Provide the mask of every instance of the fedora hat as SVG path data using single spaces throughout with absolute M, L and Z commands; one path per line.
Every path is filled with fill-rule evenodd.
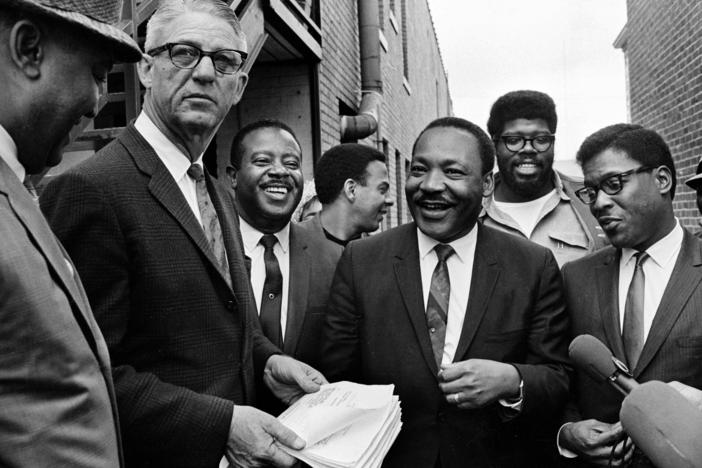
M 693 189 L 697 190 L 702 188 L 702 159 L 697 166 L 696 175 L 693 176 L 686 180 L 686 184 Z
M 45 17 L 63 21 L 64 23 L 79 27 L 91 33 L 111 46 L 116 60 L 120 62 L 135 62 L 141 59 L 141 51 L 135 41 L 118 26 L 120 20 L 122 7 L 122 0 L 9 0 L 9 4 L 25 11 L 41 14 Z

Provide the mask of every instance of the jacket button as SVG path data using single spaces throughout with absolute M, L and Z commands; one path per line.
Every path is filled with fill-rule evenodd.
M 228 310 L 233 311 L 235 307 L 234 305 L 234 301 L 230 300 L 228 302 L 227 300 L 226 306 Z

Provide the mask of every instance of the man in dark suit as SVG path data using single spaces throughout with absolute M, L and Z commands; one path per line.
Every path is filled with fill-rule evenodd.
M 42 196 L 42 206 L 61 241 L 73 255 L 111 353 L 126 456 L 129 466 L 216 467 L 224 454 L 235 466 L 290 465 L 295 461 L 276 444 L 300 447 L 303 442 L 272 417 L 249 406 L 255 402 L 254 366 L 266 370 L 267 382 L 287 401 L 300 383 L 308 392 L 324 379 L 308 366 L 284 356 L 260 332 L 253 307 L 232 200 L 202 169 L 202 155 L 229 109 L 240 97 L 248 78 L 240 71 L 247 47 L 234 12 L 218 1 L 163 1 L 147 25 L 145 46 L 147 54 L 139 65 L 139 76 L 146 89 L 143 113 L 110 144 L 91 159 L 51 181 Z
M 562 407 L 567 397 L 566 346 L 567 325 L 558 266 L 550 250 L 477 223 L 483 197 L 489 195 L 493 186 L 494 147 L 488 136 L 471 122 L 452 117 L 434 120 L 416 139 L 406 186 L 407 201 L 416 222 L 349 244 L 342 255 L 334 279 L 323 337 L 322 366 L 331 380 L 347 379 L 369 384 L 394 384 L 402 405 L 403 428 L 385 460 L 385 467 L 516 467 L 525 465 L 518 427 L 524 421 L 548 417 Z
M 123 467 L 116 404 L 107 347 L 97 325 L 80 281 L 66 253 L 56 239 L 39 209 L 31 185 L 22 186 L 27 177 L 59 163 L 70 129 L 79 118 L 94 118 L 101 85 L 114 61 L 138 61 L 140 54 L 137 44 L 118 28 L 122 2 L 113 0 L 90 0 L 78 3 L 64 0 L 16 0 L 0 5 L 0 100 L 3 104 L 0 116 L 0 324 L 0 467 L 30 466 Z
M 615 356 L 627 365 L 637 381 L 660 380 L 676 380 L 694 387 L 702 387 L 702 288 L 702 244 L 675 219 L 672 202 L 676 184 L 676 174 L 669 148 L 657 133 L 637 125 L 620 124 L 600 129 L 585 140 L 576 156 L 584 171 L 585 187 L 576 193 L 590 208 L 611 242 L 612 246 L 565 266 L 563 270 L 567 305 L 572 324 L 572 337 L 586 333 L 595 336 L 608 346 Z M 581 464 L 606 466 L 611 456 L 616 466 L 630 457 L 618 419 L 622 396 L 604 383 L 595 382 L 583 372 L 577 372 L 572 398 L 566 415 L 569 422 L 559 432 L 559 445 L 564 455 L 571 457 L 577 455 Z M 634 453 L 634 466 L 650 466 L 638 453 Z
M 259 120 L 243 127 L 233 139 L 230 174 L 235 192 L 235 203 L 239 217 L 244 250 L 249 263 L 250 279 L 263 332 L 275 344 L 287 354 L 315 366 L 319 359 L 319 338 L 334 270 L 342 248 L 326 241 L 321 233 L 316 233 L 311 222 L 301 224 L 291 223 L 291 217 L 301 197 L 303 182 L 301 147 L 292 129 L 279 120 Z M 268 396 L 263 402 L 265 410 L 276 413 L 284 408 Z

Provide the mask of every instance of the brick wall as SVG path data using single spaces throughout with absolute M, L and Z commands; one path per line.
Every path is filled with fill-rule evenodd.
M 437 117 L 452 114 L 447 80 L 428 5 L 426 0 L 379 0 L 381 29 L 387 48 L 381 46 L 381 62 L 383 85 L 383 99 L 378 132 L 362 142 L 377 147 L 387 155 L 391 190 L 394 196 L 404 197 L 404 184 L 407 162 L 411 155 L 411 147 L 415 138 L 424 126 Z M 323 0 L 321 4 L 323 59 L 319 67 L 320 109 L 322 152 L 339 142 L 339 99 L 356 111 L 361 99 L 360 63 L 358 45 L 358 23 L 355 0 Z M 404 200 L 393 207 L 383 223 L 384 228 L 398 225 L 398 221 L 407 222 L 410 218 Z M 403 40 L 407 48 L 406 61 L 403 55 Z
M 702 2 L 691 0 L 627 0 L 628 23 L 619 43 L 626 55 L 629 92 L 629 102 L 631 121 L 653 129 L 660 133 L 670 146 L 675 161 L 678 183 L 674 204 L 676 214 L 685 226 L 696 227 L 699 217 L 693 192 L 683 182 L 694 173 L 702 152 Z

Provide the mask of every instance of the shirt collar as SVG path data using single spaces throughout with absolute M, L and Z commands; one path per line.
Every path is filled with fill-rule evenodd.
M 158 128 L 143 110 L 134 122 L 134 126 L 154 150 L 174 179 L 174 180 L 179 181 L 184 177 L 192 163 L 187 155 L 186 155 Z M 202 154 L 193 162 L 202 166 Z
M 474 252 L 477 239 L 478 223 L 476 223 L 469 233 L 447 244 L 452 246 L 457 256 L 461 262 L 466 262 L 470 260 L 469 258 L 470 252 Z M 433 238 L 426 235 L 417 226 L 417 234 L 419 254 L 420 260 L 423 260 L 434 248 L 440 242 Z
M 240 229 L 246 253 L 251 252 L 257 247 L 261 238 L 264 234 L 260 231 L 252 226 L 239 215 Z M 284 228 L 274 234 L 277 238 L 283 252 L 288 253 L 289 243 L 290 223 L 287 223 Z
M 682 243 L 684 234 L 678 220 L 676 220 L 675 227 L 664 237 L 648 248 L 646 251 L 651 259 L 658 265 L 662 267 L 670 262 L 675 260 L 675 253 L 679 251 L 679 247 Z M 630 248 L 622 248 L 621 260 L 622 264 L 626 265 L 638 251 Z
M 20 180 L 22 183 L 24 180 L 26 175 L 26 171 L 23 165 L 19 162 L 18 155 L 18 151 L 15 142 L 11 136 L 1 124 L 0 126 L 0 156 Z

